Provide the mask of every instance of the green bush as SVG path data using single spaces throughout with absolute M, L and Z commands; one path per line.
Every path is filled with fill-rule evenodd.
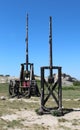
M 80 86 L 80 81 L 74 81 L 73 84 L 75 86 Z
M 58 116 L 63 116 L 63 112 L 59 110 L 55 110 L 50 113 L 54 116 L 60 117 Z

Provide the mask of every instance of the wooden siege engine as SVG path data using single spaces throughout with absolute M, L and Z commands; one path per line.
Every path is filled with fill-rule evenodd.
M 53 66 L 52 59 L 52 18 L 50 15 L 50 33 L 49 38 L 50 54 L 50 64 L 49 66 L 45 66 L 41 67 L 41 105 L 39 110 L 40 114 L 49 113 L 50 113 L 55 110 L 57 110 L 61 113 L 59 114 L 62 114 L 62 89 L 61 74 L 61 69 L 63 69 L 59 66 Z M 49 97 L 52 97 L 52 100 L 55 101 L 56 105 L 56 107 L 55 107 L 53 102 L 53 105 L 54 107 L 50 107 L 49 103 L 48 105 L 48 100 L 49 102 L 51 98 Z M 57 70 L 58 76 L 56 81 L 54 80 L 53 71 L 56 70 Z M 49 73 L 48 80 L 46 80 L 45 73 L 46 70 L 48 70 L 50 74 Z

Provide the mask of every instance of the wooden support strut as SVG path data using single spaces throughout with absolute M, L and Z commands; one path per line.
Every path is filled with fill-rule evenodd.
M 42 109 L 42 112 L 45 107 L 45 105 L 51 95 L 55 101 L 57 105 L 59 110 L 62 110 L 62 89 L 61 76 L 61 67 L 56 66 L 52 66 L 52 69 L 57 69 L 58 71 L 58 79 L 54 84 L 53 82 L 53 86 L 51 83 L 51 89 L 50 87 L 46 81 L 45 79 L 44 72 L 45 74 L 45 69 L 50 69 L 50 67 L 48 66 L 44 66 L 46 67 L 41 67 L 41 111 Z M 55 96 L 54 91 L 57 85 L 58 85 L 58 98 Z M 44 95 L 45 90 L 44 87 L 48 87 L 47 88 L 49 92 L 47 96 L 45 98 L 45 93 Z
M 61 66 L 58 70 L 58 93 L 59 105 L 59 110 L 63 109 L 62 108 L 62 88 L 61 75 Z
M 41 109 L 44 105 L 44 69 L 45 68 L 41 67 Z

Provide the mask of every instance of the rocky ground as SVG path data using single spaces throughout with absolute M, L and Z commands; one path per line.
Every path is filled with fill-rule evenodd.
M 33 109 L 27 109 L 27 108 L 25 109 L 23 105 L 23 108 L 16 109 L 8 108 L 8 111 L 5 115 L 5 113 L 0 116 L 0 128 L 1 126 L 0 130 L 80 130 L 80 107 L 78 108 L 73 108 L 73 111 L 72 111 L 68 113 L 63 116 L 59 117 L 57 117 L 50 115 L 41 115 L 41 116 L 36 113 L 33 107 Z M 34 104 L 35 107 L 36 101 L 39 107 L 40 105 L 40 100 L 34 100 L 34 98 L 30 99 L 26 99 L 6 98 L 4 96 L 0 98 L 0 102 L 3 101 L 4 105 L 6 100 L 9 104 L 9 102 L 13 104 L 13 102 L 17 100 L 18 101 L 22 100 L 24 102 L 27 104 L 29 103 Z M 62 84 L 66 86 L 66 85 L 69 86 L 73 84 L 73 81 L 76 81 L 76 79 L 71 77 L 72 76 L 67 75 L 63 74 L 65 75 L 62 75 Z M 8 81 L 8 83 L 10 79 L 9 77 L 9 80 L 7 80 L 7 76 L 3 81 L 4 77 L 2 77 L 1 82 Z M 7 109 L 7 105 L 5 105 L 5 109 Z M 73 99 L 75 100 L 76 103 L 77 101 L 77 99 Z M 71 99 L 67 99 L 68 102 Z M 12 111 L 12 113 L 10 112 L 9 114 L 9 111 Z M 55 77 L 56 78 L 57 78 L 56 74 Z M 80 100 L 79 98 L 79 102 L 80 104 Z
M 60 117 L 56 117 L 51 115 L 40 115 L 42 116 L 35 114 L 37 113 L 33 110 L 21 109 L 23 110 L 15 110 L 15 112 L 11 114 L 8 114 L 0 116 L 0 121 L 4 121 L 8 123 L 11 122 L 15 121 L 20 123 L 20 125 L 21 126 L 16 126 L 16 123 L 14 128 L 8 127 L 8 129 L 6 125 L 4 125 L 3 130 L 36 130 L 34 129 L 39 130 L 80 130 L 80 108 L 76 108 L 76 110 L 74 107 L 74 111 L 71 112 L 66 114 L 65 115 Z M 38 103 L 40 102 L 36 100 L 35 101 L 33 97 L 31 101 L 31 99 L 25 100 L 27 99 L 6 99 L 10 101 L 8 102 L 13 102 L 15 100 L 22 100 L 26 103 L 34 103 L 38 102 Z M 21 127 L 22 124 L 23 127 Z M 0 130 L 2 130 L 1 128 Z
M 73 82 L 76 81 L 77 81 L 77 79 L 67 74 L 63 73 L 62 76 L 62 85 L 65 86 L 69 86 L 73 85 Z M 12 80 L 19 79 L 19 77 L 11 76 L 13 77 L 6 75 L 8 76 L 3 76 L 5 75 L 1 76 L 0 74 L 0 83 L 9 83 L 11 79 Z M 56 80 L 58 79 L 58 75 L 56 74 L 53 75 L 55 81 Z M 40 80 L 40 76 L 35 76 L 36 81 L 37 80 Z M 48 78 L 45 79 L 48 80 Z

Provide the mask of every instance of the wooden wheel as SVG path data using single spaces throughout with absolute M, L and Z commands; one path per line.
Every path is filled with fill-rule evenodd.
M 14 89 L 13 82 L 14 81 L 10 80 L 9 87 L 9 93 L 11 96 L 14 95 Z

